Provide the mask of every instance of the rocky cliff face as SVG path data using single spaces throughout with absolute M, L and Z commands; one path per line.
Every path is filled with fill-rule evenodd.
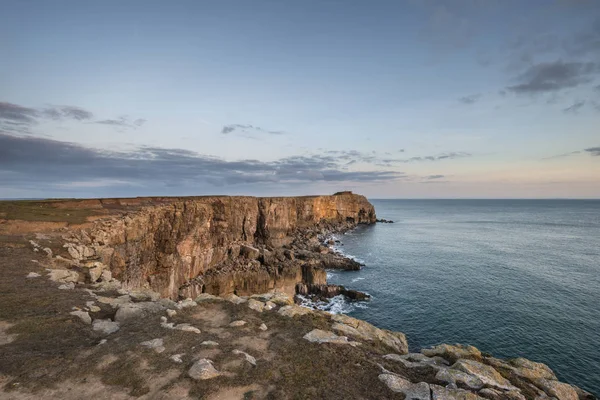
M 330 196 L 315 196 L 284 198 L 225 197 L 205 197 L 170 199 L 155 199 L 153 204 L 98 220 L 92 226 L 70 234 L 65 245 L 74 263 L 86 271 L 88 276 L 101 276 L 99 269 L 106 269 L 127 288 L 149 288 L 168 298 L 194 296 L 203 292 L 221 295 L 230 293 L 247 294 L 263 292 L 275 288 L 292 293 L 297 283 L 308 280 L 312 284 L 325 284 L 321 267 L 341 266 L 356 267 L 319 244 L 318 236 L 332 231 L 349 229 L 357 225 L 374 223 L 376 219 L 374 208 L 365 197 L 346 192 Z M 116 200 L 102 206 L 116 207 L 126 204 L 127 200 Z M 317 268 L 315 273 L 313 267 L 308 272 L 306 264 Z

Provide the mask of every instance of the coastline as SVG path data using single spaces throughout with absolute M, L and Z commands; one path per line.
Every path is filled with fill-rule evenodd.
M 86 258 L 101 257 L 108 244 L 115 246 L 144 240 L 137 230 L 145 227 L 128 216 L 109 217 L 109 231 L 105 222 L 83 227 L 81 232 L 90 232 L 103 240 L 97 249 L 85 244 L 84 233 L 73 234 L 72 228 L 59 229 L 54 236 L 43 228 L 21 236 L 13 235 L 4 240 L 3 255 L 10 264 L 27 263 L 30 267 L 5 266 L 8 286 L 4 288 L 8 307 L 0 316 L 2 337 L 6 341 L 5 348 L 14 361 L 25 356 L 23 346 L 37 338 L 49 342 L 68 320 L 78 329 L 67 334 L 76 343 L 84 339 L 97 350 L 108 341 L 130 357 L 138 357 L 125 349 L 135 349 L 143 339 L 161 339 L 163 350 L 150 358 L 159 365 L 165 362 L 160 354 L 181 351 L 176 341 L 185 336 L 186 354 L 194 353 L 193 335 L 210 334 L 204 338 L 223 343 L 239 336 L 232 323 L 243 320 L 244 341 L 232 342 L 233 349 L 264 361 L 257 364 L 269 370 L 285 367 L 303 368 L 305 361 L 290 359 L 280 360 L 281 349 L 269 355 L 267 349 L 279 348 L 278 339 L 270 336 L 269 326 L 301 347 L 311 346 L 312 357 L 322 357 L 325 362 L 320 370 L 333 382 L 336 371 L 326 369 L 330 356 L 348 360 L 358 357 L 363 368 L 339 372 L 346 379 L 357 379 L 357 374 L 368 374 L 370 390 L 377 385 L 377 390 L 362 394 L 369 398 L 379 391 L 390 399 L 396 394 L 418 398 L 450 398 L 527 399 L 555 397 L 559 399 L 595 399 L 593 395 L 559 381 L 547 366 L 524 359 L 499 360 L 470 346 L 442 345 L 408 354 L 408 344 L 402 333 L 383 330 L 365 322 L 343 315 L 334 315 L 297 306 L 286 290 L 290 287 L 283 270 L 262 276 L 256 281 L 256 270 L 248 269 L 241 276 L 242 287 L 249 291 L 268 287 L 268 293 L 235 293 L 240 270 L 233 279 L 222 270 L 229 289 L 225 292 L 203 279 L 201 292 L 175 302 L 148 287 L 133 286 L 129 281 L 116 279 L 118 269 L 102 267 L 85 259 L 86 249 L 93 248 L 95 253 Z M 294 229 L 290 241 L 281 235 L 275 239 L 283 241 L 281 256 L 288 261 L 287 265 L 308 264 L 311 268 L 301 267 L 288 277 L 301 278 L 300 284 L 327 285 L 324 265 L 345 264 L 322 249 L 323 235 L 352 229 L 358 224 L 343 217 L 332 223 Z M 218 366 L 217 380 L 237 379 L 241 376 L 251 377 L 263 390 L 269 380 L 256 378 L 254 367 L 246 372 L 245 365 L 229 368 L 226 353 L 203 351 L 188 359 L 180 367 L 191 370 L 202 359 Z M 48 309 L 25 302 L 23 295 L 39 299 L 43 296 L 61 297 L 56 328 L 43 333 L 22 326 L 23 305 L 40 309 L 27 311 L 38 319 L 49 319 Z M 243 257 L 249 265 L 268 265 L 269 255 L 278 260 L 276 248 L 265 243 L 264 247 L 240 248 L 238 255 L 223 251 L 228 262 Z M 3 362 L 0 366 L 0 384 L 4 383 L 4 390 L 15 394 L 21 390 L 13 375 L 19 371 L 21 376 L 29 374 L 25 366 L 9 365 Z M 192 392 L 206 384 L 205 379 L 190 379 L 189 375 L 175 379 L 179 385 L 182 378 Z M 131 223 L 124 238 L 112 225 L 128 218 Z M 159 205 L 160 214 L 143 208 L 140 215 L 162 216 L 165 209 L 172 210 L 171 206 Z M 266 342 L 259 348 L 241 344 L 256 337 Z M 290 383 L 282 384 L 287 397 L 299 388 Z M 59 251 L 84 257 L 67 260 Z M 358 396 L 361 387 L 351 385 L 351 394 Z M 316 396 L 334 399 L 339 392 L 321 396 L 319 391 Z M 32 381 L 22 386 L 26 391 L 35 388 Z M 330 383 L 323 383 L 319 390 L 332 390 Z M 286 251 L 297 253 L 304 258 L 288 257 Z M 220 388 L 209 385 L 204 389 L 218 392 Z M 242 283 L 250 277 L 251 287 Z M 27 279 L 27 271 L 37 275 Z M 152 226 L 153 218 L 144 218 Z M 178 251 L 190 250 L 178 245 Z

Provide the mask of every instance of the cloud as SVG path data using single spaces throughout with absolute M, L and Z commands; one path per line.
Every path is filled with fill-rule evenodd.
M 540 63 L 532 66 L 516 78 L 520 83 L 516 85 L 507 87 L 506 90 L 519 94 L 535 94 L 549 92 L 559 91 L 563 89 L 572 88 L 590 82 L 596 74 L 600 72 L 600 65 L 592 62 L 565 62 L 560 60 L 553 62 Z
M 554 159 L 566 157 L 573 155 L 584 153 L 588 153 L 592 156 L 600 156 L 600 147 L 591 147 L 578 151 L 574 151 L 556 155 L 554 156 L 544 158 L 543 160 Z
M 37 110 L 6 102 L 0 102 L 0 120 L 11 121 L 15 122 L 28 124 L 32 124 L 36 123 L 36 119 L 39 115 Z
M 252 160 L 226 161 L 219 158 L 200 154 L 184 149 L 168 149 L 152 147 L 141 147 L 133 151 L 112 151 L 90 148 L 79 144 L 36 137 L 24 137 L 0 133 L 0 187 L 13 188 L 32 188 L 42 190 L 64 185 L 94 186 L 98 182 L 128 182 L 132 185 L 159 187 L 191 187 L 206 186 L 217 187 L 229 185 L 261 183 L 361 182 L 389 182 L 406 176 L 401 172 L 391 170 L 349 171 L 344 169 L 339 158 L 329 155 L 295 156 L 267 162 Z
M 264 129 L 260 127 L 247 124 L 230 124 L 222 127 L 221 134 L 227 134 L 235 132 L 235 131 L 246 132 L 252 131 L 257 132 L 270 134 L 275 135 L 280 135 L 286 133 L 282 131 L 276 131 Z
M 49 106 L 42 108 L 32 108 L 6 102 L 0 102 L 0 129 L 6 132 L 24 134 L 33 134 L 31 128 L 40 123 L 48 121 L 56 121 L 71 120 L 79 122 L 91 122 L 94 117 L 93 113 L 80 107 L 66 105 L 56 106 Z M 122 116 L 116 119 L 106 119 L 93 122 L 99 124 L 108 125 L 120 128 L 130 128 L 134 129 L 143 125 L 147 121 L 144 119 L 136 119 L 131 121 L 128 116 Z
M 588 152 L 593 156 L 600 156 L 600 147 L 592 147 L 590 148 L 584 149 L 584 151 Z
M 137 119 L 132 122 L 128 116 L 121 116 L 116 119 L 108 119 L 96 121 L 93 123 L 97 124 L 113 126 L 118 128 L 122 128 L 129 129 L 129 128 L 134 129 L 143 125 L 147 121 L 144 119 Z
M 542 160 L 556 159 L 559 158 L 567 157 L 572 155 L 579 154 L 582 152 L 580 151 L 571 151 L 573 152 L 569 152 L 556 155 L 548 157 L 543 158 Z
M 81 108 L 72 106 L 62 106 L 55 109 L 61 114 L 63 118 L 68 118 L 73 119 L 78 121 L 89 120 L 93 118 L 93 114 L 90 112 Z
M 482 96 L 481 94 L 473 94 L 471 95 L 462 97 L 458 99 L 461 103 L 469 105 L 473 104 L 479 100 Z
M 430 175 L 426 177 L 426 179 L 431 180 L 440 179 L 446 177 L 443 175 Z
M 405 162 L 411 162 L 432 161 L 436 161 L 450 159 L 463 158 L 472 156 L 472 154 L 465 152 L 449 152 L 447 153 L 443 153 L 436 155 L 426 156 L 412 157 L 402 161 Z
M 570 106 L 564 109 L 563 110 L 564 113 L 569 113 L 574 114 L 578 113 L 581 108 L 585 106 L 586 102 L 584 101 L 578 101 L 576 102 Z

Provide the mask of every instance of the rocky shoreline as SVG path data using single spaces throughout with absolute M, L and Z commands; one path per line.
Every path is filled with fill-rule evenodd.
M 291 399 L 295 398 L 498 399 L 592 400 L 596 397 L 575 386 L 560 382 L 548 366 L 521 358 L 501 360 L 470 346 L 443 344 L 411 354 L 404 334 L 381 329 L 361 320 L 298 306 L 294 294 L 326 298 L 342 294 L 354 300 L 365 300 L 367 295 L 327 283 L 325 268 L 356 270 L 362 265 L 331 250 L 336 241 L 330 235 L 376 222 L 374 209 L 363 197 L 344 192 L 331 196 L 285 199 L 225 198 L 219 197 L 162 201 L 124 210 L 122 205 L 91 224 L 53 230 L 41 229 L 3 236 L 0 258 L 3 276 L 0 287 L 0 398 L 163 398 Z

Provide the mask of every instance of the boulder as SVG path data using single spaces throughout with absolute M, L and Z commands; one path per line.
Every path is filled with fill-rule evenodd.
M 458 370 L 479 378 L 483 383 L 486 386 L 508 391 L 516 389 L 511 383 L 492 367 L 474 360 L 466 359 L 464 360 L 459 360 L 451 366 L 451 369 Z
M 174 362 L 179 364 L 183 363 L 182 356 L 186 355 L 184 354 L 186 353 L 181 353 L 179 354 L 175 354 L 170 357 L 170 359 Z
M 210 301 L 222 301 L 223 299 L 217 296 L 212 295 L 207 293 L 203 293 L 199 295 L 198 295 L 194 301 L 199 304 L 200 303 Z
M 30 272 L 26 277 L 27 278 L 36 278 L 42 276 L 38 273 L 34 272 Z
M 446 384 L 454 384 L 460 387 L 473 390 L 477 390 L 482 388 L 484 384 L 482 380 L 475 376 L 455 369 L 446 368 L 442 368 L 436 373 L 435 377 L 436 381 Z
M 49 279 L 52 281 L 64 283 L 75 282 L 79 282 L 79 274 L 75 271 L 64 269 L 49 269 Z
M 213 361 L 207 359 L 200 359 L 194 363 L 188 372 L 188 376 L 195 380 L 205 380 L 214 378 L 222 374 L 213 366 Z
M 472 392 L 465 390 L 448 388 L 437 385 L 431 384 L 430 387 L 431 388 L 432 400 L 483 400 L 483 398 Z
M 120 324 L 109 319 L 99 319 L 93 321 L 92 328 L 95 331 L 105 334 L 110 334 L 116 332 L 120 329 Z
M 343 336 L 339 336 L 330 331 L 326 331 L 318 329 L 314 329 L 302 337 L 310 342 L 319 343 L 348 344 L 352 346 L 356 346 L 360 343 L 349 341 L 347 337 Z
M 291 296 L 285 293 L 281 292 L 275 292 L 271 298 L 270 301 L 275 304 L 279 306 L 293 305 L 294 301 L 293 296 Z
M 389 387 L 392 391 L 402 393 L 404 394 L 406 400 L 431 400 L 429 383 L 421 382 L 415 384 L 397 375 L 389 373 L 379 374 L 379 379 Z
M 269 328 L 265 325 L 267 324 L 262 323 L 259 327 L 259 328 L 261 331 L 265 331 Z
M 97 301 L 101 303 L 110 305 L 114 308 L 118 307 L 125 304 L 130 303 L 131 298 L 127 295 L 123 295 L 116 298 L 110 297 L 99 296 L 97 297 Z
M 521 377 L 525 378 L 531 381 L 535 381 L 536 379 L 540 379 L 557 380 L 557 378 L 553 371 L 546 365 L 542 363 L 531 361 L 527 359 L 523 358 L 516 358 L 507 361 L 513 367 L 512 371 L 517 375 Z
M 138 303 L 127 303 L 119 304 L 117 311 L 114 318 L 116 322 L 124 323 L 130 320 L 144 318 L 154 313 L 160 312 L 164 309 L 160 304 L 153 302 L 142 302 Z
M 246 361 L 250 363 L 251 365 L 256 366 L 256 361 L 255 357 L 252 356 L 247 353 L 237 349 L 235 349 L 231 352 L 234 354 L 238 355 L 242 355 L 244 356 Z
M 188 299 L 182 300 L 177 302 L 175 306 L 176 308 L 181 310 L 181 309 L 193 307 L 197 306 L 197 303 L 193 300 L 190 298 L 186 298 Z
M 162 353 L 165 349 L 164 345 L 163 340 L 162 338 L 156 338 L 158 339 L 154 339 L 147 341 L 141 342 L 140 345 L 141 345 L 148 348 L 153 350 L 157 353 Z
M 451 362 L 455 362 L 459 359 L 471 359 L 479 361 L 482 357 L 481 352 L 476 348 L 472 346 L 468 346 L 458 344 L 452 345 L 445 344 L 441 344 L 431 348 L 420 350 L 423 354 L 430 357 L 437 356 L 443 357 Z
M 110 282 L 112 279 L 112 274 L 110 270 L 105 269 L 105 270 L 102 271 L 100 281 L 106 282 Z
M 555 380 L 550 380 L 541 378 L 536 381 L 536 385 L 543 390 L 550 396 L 555 397 L 559 400 L 578 400 L 579 398 L 576 390 L 572 386 L 565 383 L 559 382 Z
M 234 294 L 230 294 L 223 298 L 226 300 L 232 303 L 237 304 L 241 304 L 247 302 L 247 300 L 240 297 Z
M 282 307 L 278 310 L 278 314 L 288 317 L 294 317 L 298 315 L 304 315 L 308 314 L 312 312 L 313 311 L 307 308 L 295 305 L 288 305 Z
M 178 330 L 200 334 L 201 332 L 201 330 L 187 323 L 181 323 L 183 324 L 178 324 L 173 327 L 173 329 Z
M 361 339 L 371 341 L 379 341 L 399 353 L 404 354 L 408 353 L 408 346 L 405 335 L 399 332 L 394 332 L 377 328 L 369 323 L 341 314 L 336 314 L 331 317 L 335 322 L 332 327 L 333 330 Z
M 247 301 L 247 305 L 249 308 L 259 312 L 263 312 L 263 311 L 265 304 L 262 302 L 251 298 Z
M 86 324 L 91 326 L 92 320 L 88 312 L 80 311 L 81 310 L 78 310 L 70 312 L 70 315 L 76 316 Z
M 103 263 L 96 261 L 84 264 L 81 270 L 84 274 L 87 281 L 93 283 L 97 282 L 101 278 L 102 274 L 106 267 Z
M 207 346 L 217 346 L 220 344 L 214 341 L 204 341 L 200 343 L 202 344 L 200 345 Z
M 243 326 L 247 324 L 247 322 L 242 320 L 237 320 L 232 322 L 228 325 L 231 327 L 239 327 Z
M 76 285 L 72 282 L 68 282 L 68 283 L 63 284 L 59 286 L 58 287 L 59 290 L 73 290 L 75 286 Z
M 129 294 L 132 300 L 138 302 L 150 302 L 150 301 L 154 302 L 159 300 L 160 298 L 160 294 L 151 290 L 147 289 L 142 289 L 138 290 L 130 291 Z

